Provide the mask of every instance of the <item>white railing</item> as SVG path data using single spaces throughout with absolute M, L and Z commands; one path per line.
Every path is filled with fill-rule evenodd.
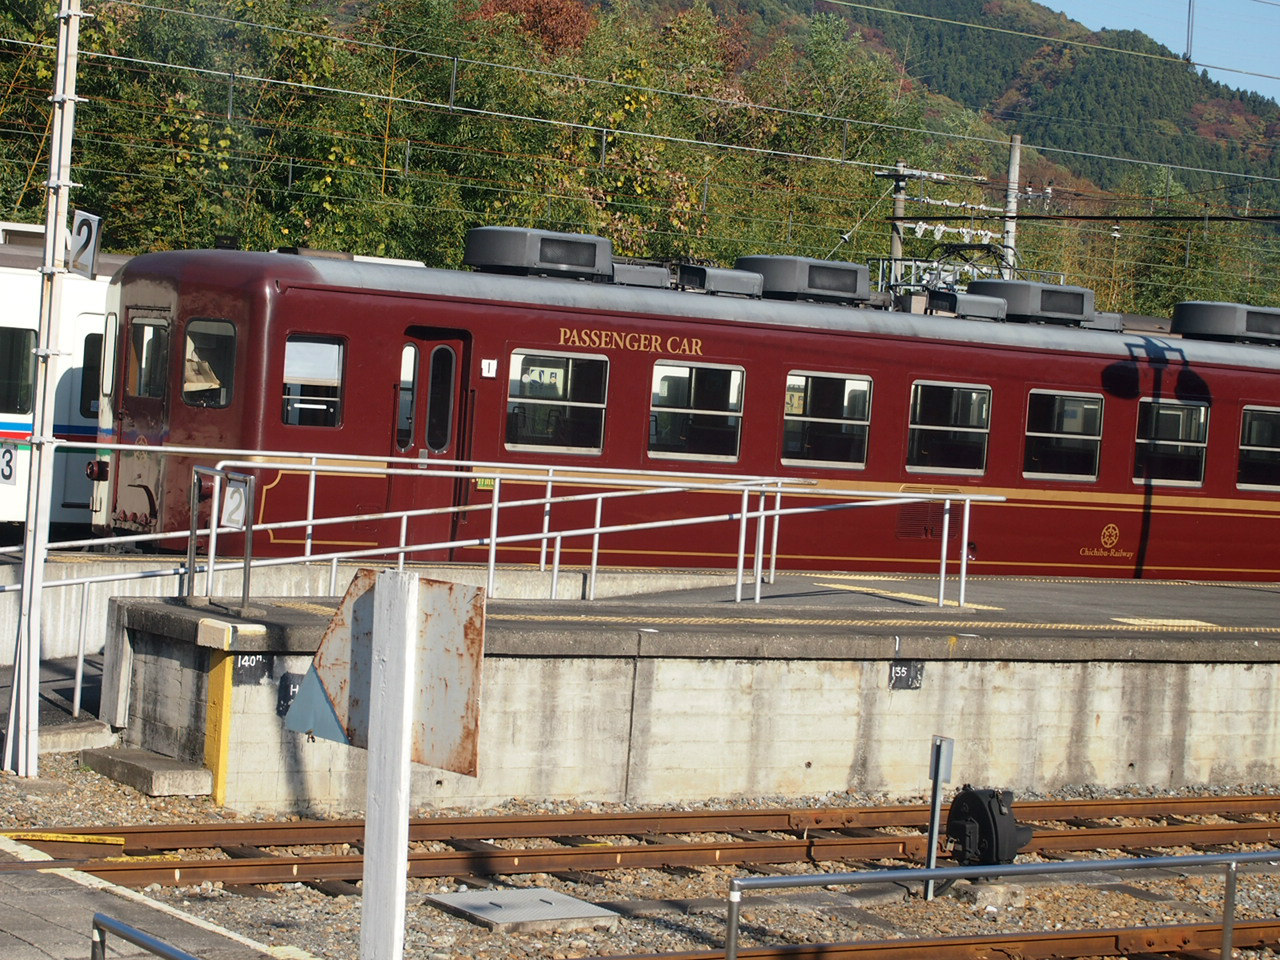
M 1256 864 L 1269 872 L 1274 872 L 1279 854 L 1275 849 L 1262 851 L 1140 858 L 1081 860 L 1063 862 L 1031 862 L 982 866 L 935 867 L 920 869 L 886 869 L 839 873 L 826 873 L 769 877 L 737 877 L 730 880 L 727 902 L 727 924 L 724 960 L 738 960 L 742 893 L 753 890 L 771 890 L 870 884 L 895 884 L 963 879 L 1010 879 L 1032 875 L 1050 875 L 1106 871 L 1185 870 L 1221 867 L 1224 875 L 1224 887 L 1221 929 L 1221 957 L 1226 960 L 1232 956 L 1238 865 Z M 904 948 L 911 942 L 902 940 Z
M 938 560 L 938 606 L 945 605 L 954 504 L 962 505 L 957 604 L 964 606 L 972 504 L 1002 501 L 1003 497 L 960 493 L 906 495 L 896 491 L 851 491 L 821 487 L 816 481 L 793 478 L 682 473 L 677 481 L 667 472 L 472 461 L 450 461 L 330 454 L 65 442 L 58 447 L 98 451 L 115 450 L 216 459 L 216 467 L 194 466 L 191 495 L 193 524 L 201 477 L 212 479 L 211 525 L 196 529 L 49 543 L 50 551 L 109 545 L 129 547 L 185 540 L 189 550 L 186 560 L 158 569 L 48 580 L 40 588 L 81 587 L 81 625 L 74 707 L 78 715 L 89 585 L 170 577 L 178 578 L 178 593 L 195 594 L 197 575 L 205 574 L 205 596 L 212 594 L 215 573 L 242 568 L 241 603 L 248 603 L 253 569 L 328 561 L 330 568 L 329 594 L 336 594 L 339 561 L 386 557 L 401 567 L 412 554 L 472 548 L 486 549 L 488 595 L 496 595 L 497 560 L 500 547 L 533 543 L 539 546 L 539 569 L 546 571 L 550 552 L 551 598 L 558 595 L 563 544 L 571 538 L 591 539 L 585 598 L 595 599 L 602 538 L 639 531 L 737 523 L 735 602 L 742 601 L 748 570 L 755 583 L 754 602 L 760 602 L 762 584 L 776 579 L 778 534 L 784 517 L 928 502 L 943 503 L 943 525 Z M 385 478 L 410 476 L 492 483 L 490 502 L 340 516 L 316 516 L 319 483 L 334 475 Z M 305 509 L 299 519 L 232 527 L 223 522 L 221 493 L 229 474 L 245 475 L 265 470 L 307 473 Z M 644 522 L 606 523 L 605 510 L 610 504 L 691 493 L 736 496 L 736 509 L 671 516 Z M 399 522 L 397 542 L 359 549 L 316 552 L 316 532 L 321 528 L 360 521 Z M 432 516 L 457 516 L 487 513 L 487 530 L 482 536 L 411 543 L 408 532 L 411 519 Z M 293 529 L 303 531 L 302 548 L 296 555 L 264 558 L 252 555 L 252 536 Z M 503 534 L 503 514 L 538 507 L 542 515 L 540 530 Z M 244 533 L 249 550 L 241 561 L 221 563 L 217 559 L 219 537 Z M 502 485 L 518 482 L 543 484 L 541 496 L 502 500 Z M 590 504 L 592 523 L 556 529 L 555 516 Z M 208 538 L 207 560 L 200 561 L 193 550 L 198 538 Z M 801 494 L 809 502 L 802 506 L 784 506 L 784 496 Z M 0 585 L 0 594 L 21 593 L 24 584 Z M 21 548 L 2 548 L 0 554 L 17 553 Z M 576 492 L 557 493 L 568 485 Z

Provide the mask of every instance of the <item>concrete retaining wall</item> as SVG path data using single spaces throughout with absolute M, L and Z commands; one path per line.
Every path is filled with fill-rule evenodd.
M 830 659 L 718 655 L 701 640 L 684 648 L 670 634 L 648 648 L 634 640 L 585 657 L 578 637 L 532 643 L 511 630 L 492 633 L 484 661 L 479 776 L 475 779 L 423 768 L 414 769 L 415 804 L 483 806 L 515 797 L 540 800 L 659 802 L 872 790 L 900 796 L 926 793 L 931 735 L 955 738 L 953 782 L 1041 791 L 1083 782 L 1114 788 L 1133 783 L 1166 788 L 1189 784 L 1274 782 L 1280 774 L 1280 664 L 1260 662 L 1184 662 L 1105 658 L 1011 661 L 994 655 L 943 653 L 926 660 L 920 689 L 890 689 L 891 655 Z M 309 667 L 311 652 L 297 633 L 266 638 L 244 654 L 266 658 L 233 686 L 226 803 L 239 811 L 356 811 L 364 807 L 364 752 L 287 732 L 281 717 L 292 687 Z M 199 762 L 204 756 L 208 650 L 195 646 L 187 628 L 147 627 L 126 605 L 115 612 L 118 646 L 108 649 L 108 671 L 114 674 L 132 657 L 119 682 L 104 683 L 104 719 L 124 728 L 125 743 Z

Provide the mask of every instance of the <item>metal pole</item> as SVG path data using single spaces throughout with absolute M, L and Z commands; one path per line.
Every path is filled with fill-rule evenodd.
M 730 880 L 730 889 L 728 897 L 728 905 L 727 928 L 725 948 L 725 960 L 737 960 L 741 901 L 742 895 L 738 883 L 738 878 Z
M 932 739 L 930 767 L 930 776 L 932 783 L 931 810 L 926 869 L 936 868 L 938 842 L 940 831 L 942 783 L 950 781 L 954 743 L 952 739 L 935 735 Z M 931 900 L 934 896 L 934 879 L 926 880 L 925 891 L 925 900 Z
M 1003 246 L 1005 256 L 1001 268 L 1001 279 L 1013 279 L 1016 271 L 1016 224 L 1020 170 L 1020 156 L 1021 136 L 1016 134 L 1011 137 L 1008 182 L 1006 194 Z
M 761 585 L 763 577 L 764 539 L 766 519 L 765 511 L 766 493 L 762 490 L 758 496 L 759 514 L 757 518 L 756 531 L 755 561 L 754 565 L 755 587 L 754 603 L 759 603 L 761 599 Z
M 500 499 L 501 477 L 495 477 L 491 505 L 491 512 L 489 540 L 487 584 L 486 592 L 489 597 L 493 597 L 495 593 L 497 537 L 498 523 L 498 510 Z
M 959 607 L 964 607 L 966 598 L 966 590 L 970 521 L 972 501 L 965 499 L 963 508 L 960 565 L 959 596 L 957 602 Z
M 4 744 L 4 768 L 25 777 L 38 777 L 38 727 L 41 615 L 44 569 L 48 548 L 50 498 L 53 484 L 54 390 L 48 366 L 59 343 L 58 314 L 62 278 L 65 272 L 67 210 L 69 205 L 71 146 L 74 127 L 80 15 L 80 0 L 63 0 L 59 16 L 57 64 L 53 97 L 54 121 L 52 129 L 41 291 L 41 311 L 36 354 L 28 496 L 24 532 L 22 589 L 14 664 L 12 705 Z
M 1233 953 L 1233 934 L 1238 864 L 1234 861 L 1226 864 L 1224 879 L 1224 898 L 1222 928 L 1222 943 L 1221 952 L 1222 960 L 1231 960 Z
M 603 497 L 597 497 L 596 502 L 594 525 L 597 531 L 592 538 L 591 563 L 587 596 L 587 600 L 594 600 L 599 553 L 600 535 L 598 531 L 602 524 L 602 517 Z
M 951 509 L 951 503 L 949 499 L 944 501 L 942 536 L 942 545 L 940 556 L 938 599 L 938 606 L 942 608 L 945 604 L 945 593 L 947 558 L 947 548 L 949 537 L 949 533 Z
M 743 489 L 741 498 L 737 563 L 737 572 L 735 596 L 735 602 L 742 602 L 743 584 L 745 572 L 745 560 L 746 538 L 747 516 L 749 508 L 749 490 Z
M 254 524 L 253 509 L 256 502 L 256 475 L 246 475 L 247 484 L 246 503 L 244 558 L 241 607 L 242 611 L 247 607 L 251 590 L 251 583 L 253 548 L 253 536 Z
M 72 717 L 78 719 L 81 709 L 85 652 L 86 654 L 86 636 L 88 628 L 89 590 L 90 583 L 87 581 L 82 584 L 80 603 L 80 615 L 79 634 L 77 646 L 77 655 L 73 693 Z
M 890 290 L 895 292 L 901 279 L 901 262 L 903 254 L 903 230 L 902 219 L 905 215 L 906 186 L 905 161 L 899 160 L 896 165 L 897 176 L 894 181 L 893 209 L 894 219 L 891 229 L 891 239 L 890 256 L 891 260 L 890 277 Z

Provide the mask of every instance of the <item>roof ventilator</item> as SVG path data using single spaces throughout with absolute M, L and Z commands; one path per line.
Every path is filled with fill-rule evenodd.
M 960 318 L 977 320 L 998 321 L 1006 319 L 1007 305 L 1003 298 L 944 290 L 929 290 L 926 310 L 930 313 L 950 314 Z
M 1007 305 L 1006 317 L 1009 321 L 1076 326 L 1080 326 L 1093 321 L 1096 313 L 1094 291 L 1081 287 L 1027 281 L 993 280 L 972 280 L 967 287 L 968 294 L 1003 298 Z
M 1221 302 L 1189 301 L 1176 304 L 1172 316 L 1171 333 L 1190 339 L 1208 340 L 1269 345 L 1280 345 L 1280 309 L 1259 307 L 1243 304 Z
M 659 264 L 614 262 L 613 282 L 622 285 L 669 289 L 671 285 L 671 274 L 668 268 Z
M 477 227 L 467 232 L 463 263 L 480 271 L 528 276 L 551 276 L 607 282 L 612 280 L 614 271 L 611 242 L 607 239 L 593 235 L 557 233 L 543 230 L 508 227 Z
M 677 287 L 686 290 L 699 290 L 711 295 L 731 295 L 755 298 L 761 298 L 763 289 L 763 279 L 760 274 L 741 269 L 729 269 L 690 264 L 680 264 L 677 268 Z
M 804 300 L 847 304 L 862 303 L 872 299 L 867 265 L 845 262 L 817 260 L 812 258 L 772 255 L 755 255 L 737 258 L 734 269 L 759 273 L 764 279 L 764 296 L 771 299 Z

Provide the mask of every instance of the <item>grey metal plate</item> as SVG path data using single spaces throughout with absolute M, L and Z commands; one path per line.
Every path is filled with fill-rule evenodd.
M 587 926 L 613 926 L 620 918 L 616 912 L 545 888 L 499 889 L 479 890 L 426 896 L 426 901 L 452 913 L 492 929 L 568 929 Z

